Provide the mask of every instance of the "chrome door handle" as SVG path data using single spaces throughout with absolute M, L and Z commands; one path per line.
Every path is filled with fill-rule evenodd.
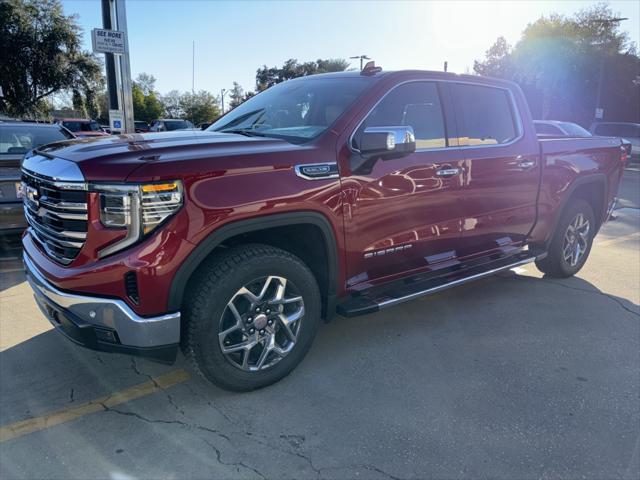
M 534 160 L 523 160 L 518 163 L 519 168 L 528 169 L 533 167 L 536 165 L 536 161 Z
M 440 177 L 449 177 L 454 176 L 460 174 L 461 170 L 462 169 L 455 167 L 457 168 L 447 168 L 439 170 L 436 171 L 436 175 Z

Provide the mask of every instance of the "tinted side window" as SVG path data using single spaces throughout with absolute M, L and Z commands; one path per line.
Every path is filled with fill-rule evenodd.
M 428 82 L 417 82 L 402 85 L 392 90 L 374 109 L 359 128 L 358 133 L 371 126 L 411 126 L 414 130 L 416 141 L 416 148 L 439 148 L 447 146 L 443 114 L 436 84 Z
M 456 113 L 456 119 L 458 124 L 459 140 L 461 146 L 470 145 L 492 145 L 503 144 L 515 139 L 518 135 L 508 92 L 502 89 L 476 85 L 452 84 L 452 92 Z

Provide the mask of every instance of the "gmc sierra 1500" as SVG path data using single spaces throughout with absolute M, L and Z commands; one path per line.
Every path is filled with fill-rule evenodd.
M 532 261 L 547 275 L 566 277 L 579 271 L 588 257 L 594 236 L 612 210 L 626 157 L 619 138 L 538 139 L 522 91 L 513 83 L 480 77 L 418 71 L 384 72 L 368 67 L 363 71 L 310 76 L 275 85 L 232 110 L 203 132 L 191 131 L 73 140 L 35 150 L 23 162 L 24 209 L 30 227 L 23 237 L 25 267 L 39 306 L 54 326 L 73 340 L 88 347 L 173 361 L 179 345 L 193 364 L 207 379 L 227 389 L 248 390 L 271 384 L 289 373 L 306 355 L 322 319 L 368 313 Z

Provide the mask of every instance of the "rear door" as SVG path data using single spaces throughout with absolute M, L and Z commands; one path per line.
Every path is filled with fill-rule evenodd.
M 464 163 L 464 195 L 462 201 L 462 242 L 460 253 L 465 257 L 505 253 L 524 243 L 536 219 L 536 205 L 541 168 L 539 157 L 539 146 L 535 132 L 530 128 L 531 122 L 526 105 L 516 105 L 515 97 L 509 89 L 481 84 L 465 83 L 449 83 L 456 119 L 458 140 L 463 153 Z M 525 112 L 526 117 L 522 118 L 519 112 Z M 524 125 L 530 126 L 526 132 Z
M 347 286 L 353 288 L 358 285 L 362 287 L 420 270 L 435 270 L 456 261 L 458 243 L 460 239 L 460 198 L 462 183 L 462 159 L 460 150 L 449 143 L 447 133 L 449 127 L 444 114 L 444 102 L 437 82 L 413 81 L 396 86 L 377 104 L 356 129 L 351 139 L 350 158 L 341 157 L 341 178 L 344 195 L 346 242 L 348 250 L 347 267 Z M 355 168 L 362 160 L 357 151 L 360 135 L 366 127 L 410 125 L 414 129 L 416 140 L 416 152 L 403 157 L 378 161 L 369 166 Z

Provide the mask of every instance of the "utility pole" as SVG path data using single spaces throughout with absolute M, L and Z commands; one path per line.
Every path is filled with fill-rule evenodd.
M 192 94 L 195 94 L 195 41 L 193 41 L 192 48 Z
M 226 89 L 221 89 L 221 113 L 224 114 L 224 109 L 225 111 L 224 104 L 224 96 L 226 92 Z
M 361 55 L 357 56 L 348 57 L 351 59 L 359 59 L 360 63 L 360 69 L 362 72 L 363 66 L 363 61 L 366 60 L 371 60 L 371 58 L 366 55 Z
M 596 99 L 596 102 L 594 114 L 594 120 L 596 121 L 604 119 L 604 110 L 601 105 L 602 90 L 604 81 L 605 61 L 607 53 L 607 46 L 605 41 L 601 45 L 601 54 L 599 76 Z M 600 20 L 603 25 L 611 24 L 615 23 L 616 24 L 620 22 L 629 19 L 627 18 L 612 18 L 614 19 Z

